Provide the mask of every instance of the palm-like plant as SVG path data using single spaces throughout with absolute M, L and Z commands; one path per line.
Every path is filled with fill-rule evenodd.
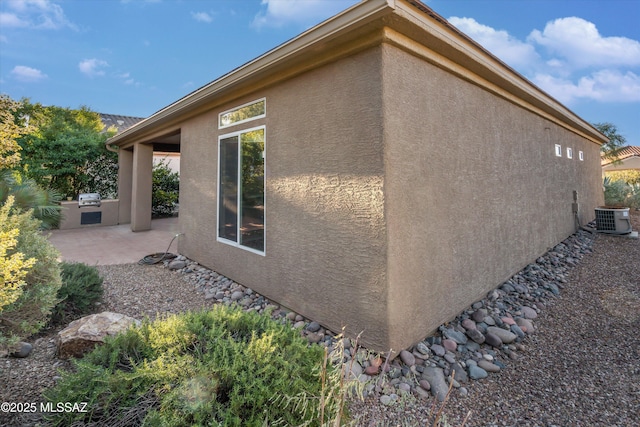
M 57 226 L 61 218 L 61 205 L 60 207 L 61 196 L 55 191 L 42 188 L 33 179 L 24 179 L 16 172 L 6 170 L 0 172 L 0 203 L 4 205 L 9 195 L 13 195 L 15 199 L 15 207 L 21 210 L 26 210 L 33 209 L 34 217 L 42 221 L 42 228 L 49 229 Z

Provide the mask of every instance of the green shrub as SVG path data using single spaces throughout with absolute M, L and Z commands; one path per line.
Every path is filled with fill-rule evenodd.
M 640 209 L 640 183 L 632 183 L 630 184 L 621 179 L 615 181 L 611 176 L 606 176 L 603 181 L 605 205 L 609 206 L 630 207 Z
M 74 373 L 65 373 L 58 386 L 44 393 L 49 402 L 88 402 L 89 413 L 60 413 L 51 415 L 49 421 L 58 426 L 79 423 L 106 425 L 149 425 L 175 426 L 198 425 L 252 426 L 275 425 L 318 425 L 320 393 L 328 394 L 329 386 L 321 383 L 323 348 L 309 345 L 296 330 L 257 313 L 246 313 L 237 308 L 216 306 L 212 310 L 171 316 L 141 325 L 111 339 L 77 362 Z M 291 399 L 278 398 L 282 395 L 301 398 L 295 400 L 301 404 L 291 404 Z M 325 413 L 336 411 L 325 402 Z
M 636 209 L 640 209 L 640 182 L 630 186 L 631 190 L 629 195 L 627 199 L 627 203 L 629 207 L 632 207 Z
M 179 176 L 176 172 L 172 172 L 167 163 L 163 160 L 153 166 L 152 174 L 153 178 L 152 183 L 152 216 L 157 217 L 170 216 L 175 213 L 179 198 Z
M 629 187 L 624 181 L 618 180 L 615 181 L 608 177 L 605 177 L 603 182 L 604 190 L 604 197 L 605 205 L 610 206 L 624 206 L 625 201 L 629 192 Z
M 632 185 L 636 184 L 640 184 L 640 170 L 621 170 L 619 171 L 606 171 L 605 176 L 610 178 L 611 181 L 623 181 L 627 184 Z
M 3 308 L 0 314 L 0 348 L 10 345 L 37 332 L 48 322 L 51 312 L 57 301 L 57 292 L 61 285 L 60 268 L 57 259 L 59 254 L 40 231 L 41 222 L 33 217 L 31 211 L 22 211 L 11 209 L 7 218 L 0 223 L 0 232 L 17 229 L 19 233 L 16 239 L 16 244 L 12 251 L 23 254 L 25 259 L 32 259 L 36 260 L 23 279 L 25 283 L 21 288 L 22 292 L 17 300 Z
M 61 217 L 60 195 L 54 191 L 45 189 L 37 184 L 34 180 L 25 178 L 19 172 L 6 170 L 0 172 L 0 203 L 5 203 L 9 196 L 13 196 L 15 201 L 15 207 L 23 211 L 32 210 L 35 218 L 41 221 L 41 228 L 47 229 L 56 228 L 59 224 Z
M 25 278 L 28 271 L 33 265 L 36 260 L 32 258 L 25 260 L 24 254 L 15 251 L 19 234 L 19 229 L 15 228 L 11 229 L 6 226 L 14 201 L 13 196 L 9 196 L 6 204 L 0 208 L 0 250 L 0 313 L 2 313 L 3 309 L 18 300 L 20 296 L 23 292 L 22 288 L 26 285 Z
M 90 312 L 96 302 L 102 297 L 103 291 L 102 285 L 103 281 L 97 269 L 82 263 L 72 263 L 62 262 L 61 269 L 62 286 L 58 291 L 57 295 L 60 302 L 56 305 L 52 319 L 55 323 L 59 323 L 68 321 Z

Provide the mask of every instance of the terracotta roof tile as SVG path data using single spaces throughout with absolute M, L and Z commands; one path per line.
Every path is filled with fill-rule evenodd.
M 640 146 L 627 146 L 620 149 L 618 153 L 617 160 L 623 160 L 635 156 L 640 157 Z M 611 159 L 603 159 L 600 164 L 603 166 L 610 164 L 614 161 Z

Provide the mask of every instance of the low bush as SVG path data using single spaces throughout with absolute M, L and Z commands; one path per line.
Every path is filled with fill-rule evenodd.
M 25 278 L 28 271 L 33 265 L 36 260 L 32 258 L 26 260 L 23 253 L 15 251 L 19 234 L 19 229 L 7 227 L 9 214 L 13 205 L 13 197 L 11 196 L 7 202 L 0 210 L 0 313 L 2 313 L 3 309 L 16 301 L 23 292 L 22 288 L 26 285 Z
M 0 222 L 0 233 L 9 230 L 19 230 L 19 234 L 15 238 L 16 242 L 9 256 L 13 253 L 21 253 L 25 259 L 34 259 L 35 261 L 29 269 L 23 279 L 24 283 L 20 288 L 20 295 L 11 303 L 5 306 L 0 312 L 0 349 L 10 345 L 37 332 L 48 322 L 53 308 L 57 302 L 57 292 L 61 285 L 60 269 L 58 261 L 58 252 L 40 231 L 41 221 L 34 218 L 31 211 L 20 211 L 7 204 L 2 211 L 6 213 Z
M 82 263 L 71 263 L 63 262 L 61 265 L 61 271 L 62 285 L 57 294 L 59 301 L 54 310 L 52 321 L 55 323 L 67 322 L 91 311 L 97 301 L 101 299 L 103 292 L 103 279 L 101 278 L 97 269 Z
M 627 184 L 632 185 L 636 184 L 640 184 L 640 170 L 622 170 L 618 171 L 606 171 L 605 176 L 609 178 L 612 182 L 617 181 L 623 181 Z
M 75 373 L 63 373 L 63 379 L 44 395 L 54 405 L 60 402 L 88 402 L 88 413 L 60 413 L 51 415 L 49 421 L 57 426 L 74 424 L 179 426 L 192 425 L 260 426 L 319 425 L 321 405 L 325 414 L 339 414 L 336 400 L 320 402 L 320 395 L 335 395 L 336 380 L 327 385 L 326 378 L 336 377 L 326 374 L 330 367 L 323 369 L 324 351 L 320 346 L 309 346 L 296 330 L 257 313 L 246 313 L 237 308 L 216 305 L 212 310 L 174 315 L 143 324 L 111 339 L 76 363 Z
M 628 207 L 640 209 L 640 183 L 632 183 L 630 184 L 621 179 L 615 180 L 610 176 L 606 176 L 603 181 L 605 205 L 610 206 Z
M 626 204 L 630 207 L 640 210 L 640 183 L 637 183 L 630 186 L 630 191 L 628 195 L 626 200 Z
M 34 180 L 24 178 L 19 172 L 6 170 L 0 172 L 0 203 L 5 203 L 9 196 L 14 197 L 14 207 L 23 211 L 31 210 L 35 218 L 41 221 L 40 227 L 44 229 L 50 229 L 58 227 L 60 220 L 62 216 L 60 202 L 61 198 L 59 194 L 52 190 L 45 189 L 37 184 Z
M 162 160 L 153 166 L 152 175 L 152 215 L 155 217 L 164 217 L 174 215 L 179 199 L 179 175 L 171 170 L 165 160 Z

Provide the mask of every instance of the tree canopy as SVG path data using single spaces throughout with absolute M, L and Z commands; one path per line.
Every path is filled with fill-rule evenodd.
M 601 152 L 604 159 L 616 161 L 620 150 L 626 145 L 626 138 L 618 132 L 616 125 L 608 122 L 601 123 L 595 123 L 592 125 L 610 140 L 601 147 Z
M 0 97 L 0 170 L 15 168 L 20 162 L 20 152 L 21 148 L 17 141 L 18 138 L 26 132 L 26 127 L 21 123 L 21 119 L 18 116 L 18 110 L 22 107 L 21 103 L 10 98 L 9 96 L 2 94 Z
M 117 155 L 108 151 L 105 146 L 106 140 L 114 131 L 106 131 L 99 115 L 86 107 L 74 109 L 52 106 L 45 106 L 24 100 L 18 112 L 21 117 L 28 118 L 27 131 L 17 139 L 22 151 L 22 158 L 20 162 L 20 170 L 25 177 L 32 179 L 40 185 L 58 192 L 61 196 L 74 197 L 83 192 L 98 192 L 110 197 L 115 191 L 117 171 Z

